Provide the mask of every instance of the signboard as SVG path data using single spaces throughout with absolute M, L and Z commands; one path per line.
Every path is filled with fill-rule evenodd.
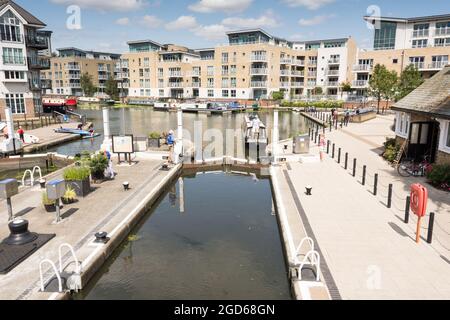
M 133 135 L 126 135 L 124 136 L 112 136 L 112 147 L 113 153 L 119 153 L 117 154 L 123 153 L 127 154 L 134 153 L 134 150 Z

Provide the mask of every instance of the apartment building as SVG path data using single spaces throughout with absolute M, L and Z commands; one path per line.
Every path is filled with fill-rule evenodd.
M 51 65 L 50 69 L 42 73 L 42 78 L 45 79 L 46 87 L 46 94 L 53 94 L 81 96 L 83 94 L 80 81 L 81 75 L 87 73 L 92 76 L 92 80 L 99 93 L 104 92 L 106 82 L 114 76 L 114 71 L 116 64 L 120 57 L 119 54 L 108 53 L 82 50 L 77 48 L 70 47 L 57 49 L 59 55 L 51 58 Z
M 163 45 L 150 40 L 128 42 L 129 52 L 122 55 L 115 68 L 115 77 L 123 94 L 132 97 L 159 97 L 217 99 L 266 99 L 275 91 L 284 91 L 286 99 L 302 99 L 314 95 L 316 87 L 321 87 L 324 94 L 336 98 L 341 94 L 340 87 L 341 82 L 351 81 L 352 74 L 349 61 L 354 61 L 356 54 L 356 43 L 350 38 L 304 42 L 292 42 L 273 36 L 261 29 L 233 31 L 227 33 L 229 41 L 227 45 L 194 50 L 185 47 L 168 44 Z
M 35 116 L 42 112 L 41 89 L 41 82 L 40 71 L 50 67 L 50 59 L 46 55 L 46 51 L 49 47 L 51 36 L 51 32 L 41 30 L 47 26 L 41 21 L 23 8 L 12 1 L 1 0 L 0 5 L 0 43 L 2 55 L 0 63 L 0 113 L 4 115 L 4 109 L 7 107 L 11 109 L 14 116 L 19 118 Z
M 354 88 L 358 90 L 358 95 L 364 95 L 367 88 L 371 73 L 374 65 L 379 64 L 383 64 L 390 70 L 395 70 L 399 75 L 409 64 L 413 64 L 422 74 L 424 78 L 429 78 L 441 70 L 449 63 L 450 47 L 450 14 L 445 15 L 429 16 L 410 18 L 374 17 L 364 17 L 364 20 L 375 25 L 374 39 L 373 44 L 373 50 L 367 51 L 358 51 L 357 59 L 353 69 L 355 76 L 352 84 Z

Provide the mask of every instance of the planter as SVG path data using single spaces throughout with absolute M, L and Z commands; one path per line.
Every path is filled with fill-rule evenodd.
M 88 195 L 91 191 L 90 179 L 88 178 L 84 180 L 72 181 L 66 181 L 66 185 L 74 190 L 79 197 L 84 197 Z
M 161 146 L 160 139 L 158 138 L 148 138 L 148 148 L 160 148 Z
M 56 212 L 56 205 L 54 204 L 50 205 L 44 205 L 44 207 L 47 213 L 48 212 Z
M 68 205 L 72 204 L 76 202 L 76 199 L 68 199 L 62 198 L 61 200 L 64 205 Z

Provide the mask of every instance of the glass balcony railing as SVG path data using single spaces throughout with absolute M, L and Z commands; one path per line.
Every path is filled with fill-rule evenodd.
M 427 29 L 423 29 L 425 30 L 417 30 L 413 31 L 412 36 L 414 38 L 424 37 L 428 37 L 429 35 L 429 30 Z
M 35 36 L 31 35 L 27 35 L 25 39 L 26 39 L 26 42 L 27 46 L 34 47 L 41 49 L 47 48 L 48 47 L 47 40 L 45 37 Z
M 251 57 L 251 61 L 267 61 L 267 56 L 265 55 L 252 55 Z
M 353 81 L 352 82 L 352 86 L 357 87 L 364 87 L 368 86 L 368 82 L 370 81 L 366 80 L 355 80 Z
M 450 27 L 445 27 L 447 28 L 436 28 L 435 32 L 435 36 L 441 36 L 450 35 Z
M 266 68 L 252 68 L 251 70 L 251 74 L 254 75 L 267 75 L 267 71 L 268 72 Z
M 373 66 L 368 64 L 358 64 L 353 66 L 353 71 L 364 72 L 370 72 L 372 70 Z
M 429 67 L 429 69 L 441 69 L 445 67 L 445 66 L 449 64 L 449 62 L 447 61 L 435 61 L 428 65 Z
M 251 81 L 251 87 L 254 88 L 262 88 L 267 87 L 267 82 L 265 81 Z
M 420 70 L 424 69 L 424 62 L 410 62 L 411 65 L 414 65 L 416 69 Z

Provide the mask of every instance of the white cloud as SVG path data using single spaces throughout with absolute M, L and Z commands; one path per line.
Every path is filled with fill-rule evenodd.
M 217 40 L 224 39 L 226 35 L 225 34 L 228 30 L 228 28 L 222 25 L 218 24 L 213 24 L 215 25 L 199 26 L 193 30 L 192 30 L 196 36 L 198 36 L 208 40 Z
M 141 22 L 139 23 L 142 25 L 149 28 L 156 28 L 160 26 L 163 22 L 162 20 L 155 16 L 147 15 L 143 17 Z
M 335 16 L 333 15 L 318 15 L 320 16 L 316 16 L 310 19 L 300 19 L 298 23 L 299 23 L 300 26 L 311 26 L 318 25 Z
M 174 30 L 185 29 L 190 30 L 195 28 L 199 26 L 198 25 L 196 18 L 192 16 L 180 16 L 177 20 L 167 23 L 166 26 L 165 26 L 167 30 Z
M 65 5 L 77 5 L 83 8 L 90 8 L 107 11 L 128 11 L 137 10 L 143 7 L 148 2 L 144 0 L 51 0 L 53 3 Z
M 120 18 L 115 21 L 116 24 L 124 26 L 128 25 L 130 21 L 128 17 L 122 17 L 124 18 Z
M 335 0 L 281 0 L 285 3 L 290 7 L 298 7 L 302 6 L 305 7 L 310 10 L 315 10 L 328 4 L 335 2 Z
M 254 0 L 201 0 L 194 4 L 188 6 L 191 11 L 203 13 L 218 12 L 218 11 L 230 13 L 235 12 L 241 12 L 248 8 Z
M 255 28 L 272 27 L 276 27 L 280 24 L 276 19 L 269 14 L 265 14 L 257 18 L 247 18 L 233 17 L 227 18 L 222 21 L 222 24 L 234 28 Z

